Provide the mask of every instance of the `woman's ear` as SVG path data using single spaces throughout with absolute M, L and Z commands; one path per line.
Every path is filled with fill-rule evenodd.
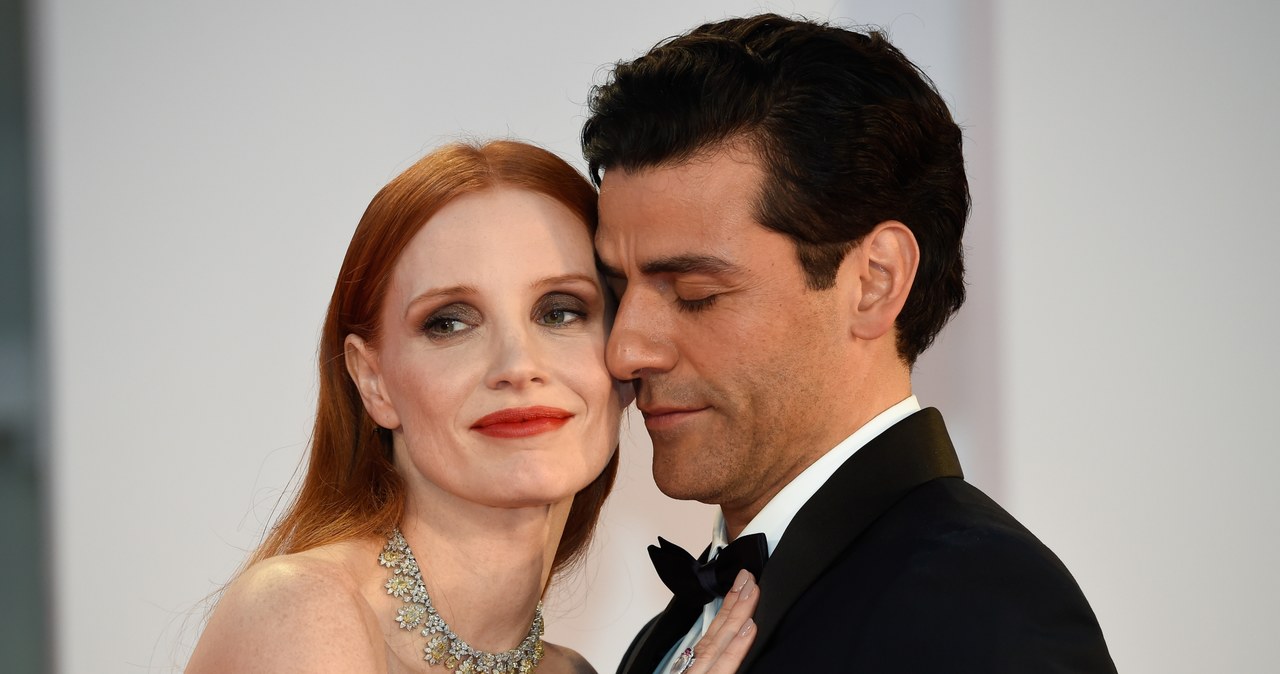
M 365 409 L 377 424 L 384 428 L 393 430 L 401 427 L 398 415 L 387 393 L 382 377 L 377 353 L 360 337 L 354 334 L 347 334 L 344 345 L 345 364 L 349 374 L 359 390 Z
M 919 263 L 919 247 L 914 235 L 903 223 L 890 220 L 881 223 L 869 232 L 845 261 L 856 266 L 852 271 L 858 279 L 857 290 L 853 296 L 852 331 L 854 336 L 866 340 L 873 340 L 893 332 L 894 324 L 908 297 Z

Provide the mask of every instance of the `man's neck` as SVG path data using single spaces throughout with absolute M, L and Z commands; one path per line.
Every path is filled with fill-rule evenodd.
M 855 452 L 892 425 L 920 409 L 918 401 L 908 391 L 906 395 L 872 415 L 837 439 L 830 442 L 819 452 L 785 473 L 785 479 L 776 481 L 773 487 L 744 506 L 736 504 L 720 504 L 727 540 L 734 540 L 750 526 L 752 533 L 773 528 L 775 519 L 780 519 L 784 528 L 799 507 Z M 751 526 L 782 493 L 787 503 L 779 505 L 780 511 L 769 516 L 761 526 Z M 781 535 L 781 530 L 771 536 L 771 547 Z

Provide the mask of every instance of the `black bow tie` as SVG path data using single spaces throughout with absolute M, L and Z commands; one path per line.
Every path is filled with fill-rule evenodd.
M 740 537 L 721 550 L 715 559 L 703 563 L 695 559 L 684 549 L 659 537 L 659 546 L 648 546 L 649 553 L 659 576 L 677 598 L 699 605 L 705 604 L 715 598 L 724 596 L 731 587 L 739 571 L 745 568 L 758 580 L 761 576 L 768 554 L 766 534 L 758 533 Z

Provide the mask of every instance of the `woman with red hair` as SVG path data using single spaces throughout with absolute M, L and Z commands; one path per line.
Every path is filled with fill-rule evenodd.
M 541 601 L 550 580 L 584 553 L 616 472 L 618 424 L 629 394 L 604 368 L 604 349 L 612 301 L 597 272 L 591 243 L 596 223 L 596 191 L 575 169 L 545 150 L 509 140 L 479 146 L 451 145 L 429 154 L 383 188 L 372 200 L 353 236 L 332 296 L 321 338 L 319 400 L 309 459 L 299 494 L 219 602 L 188 666 L 187 672 L 369 672 L 438 671 L 493 674 L 593 671 L 573 650 L 543 643 Z M 739 580 L 688 672 L 732 672 L 751 641 L 748 619 L 756 598 L 751 580 Z

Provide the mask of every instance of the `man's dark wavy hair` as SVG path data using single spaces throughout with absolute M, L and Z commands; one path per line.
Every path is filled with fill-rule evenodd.
M 633 171 L 676 165 L 728 143 L 744 142 L 761 158 L 765 171 L 756 217 L 762 225 L 792 238 L 811 290 L 831 288 L 843 257 L 878 223 L 897 219 L 911 229 L 921 248 L 920 264 L 910 294 L 897 320 L 899 355 L 911 366 L 965 299 L 961 237 L 970 205 L 962 152 L 962 134 L 930 80 L 879 32 L 861 33 L 824 24 L 767 14 L 706 24 L 684 35 L 664 41 L 634 61 L 617 64 L 606 83 L 593 89 L 581 141 L 592 179 L 598 186 L 609 168 Z

